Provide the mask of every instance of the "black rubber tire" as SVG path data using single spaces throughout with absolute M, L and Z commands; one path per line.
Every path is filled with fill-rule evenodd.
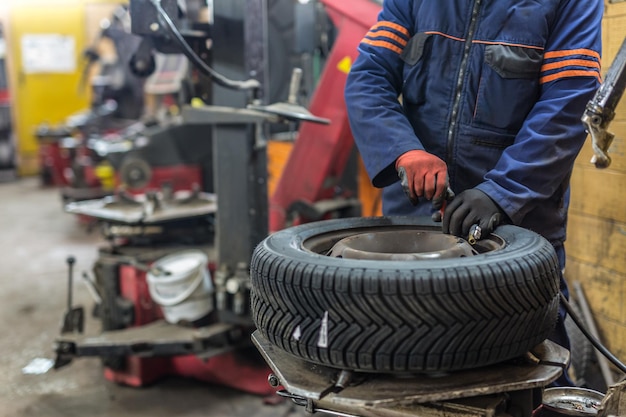
M 279 231 L 266 238 L 256 247 L 251 260 L 251 303 L 252 317 L 259 331 L 275 346 L 302 359 L 326 366 L 357 371 L 393 373 L 447 371 L 475 368 L 516 358 L 546 339 L 554 329 L 558 312 L 559 270 L 555 250 L 544 238 L 528 230 L 509 225 L 499 227 L 494 233 L 505 242 L 501 248 L 470 257 L 413 261 L 382 261 L 345 259 L 326 256 L 317 248 L 312 252 L 307 245 L 311 238 L 339 232 L 343 237 L 366 231 L 372 227 L 401 228 L 414 227 L 418 230 L 440 230 L 440 226 L 425 218 L 381 217 L 340 219 L 304 224 Z
M 576 386 L 580 387 L 584 387 L 588 385 L 590 379 L 597 371 L 594 366 L 594 348 L 591 343 L 574 322 L 571 316 L 567 315 L 564 322 L 565 327 L 570 340 L 570 361 L 569 376 Z M 575 299 L 570 297 L 569 304 L 577 315 L 582 318 L 583 316 L 579 306 Z

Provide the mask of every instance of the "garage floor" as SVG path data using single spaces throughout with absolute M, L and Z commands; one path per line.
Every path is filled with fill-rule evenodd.
M 97 256 L 97 246 L 103 242 L 97 232 L 89 233 L 79 224 L 74 216 L 63 212 L 59 189 L 41 189 L 37 179 L 30 178 L 0 185 L 0 334 L 0 417 L 36 417 L 165 416 L 189 417 L 202 416 L 269 416 L 276 417 L 304 414 L 302 410 L 290 402 L 268 405 L 264 398 L 209 384 L 181 378 L 170 378 L 144 388 L 133 388 L 115 385 L 104 378 L 99 359 L 81 358 L 64 368 L 40 374 L 26 374 L 23 368 L 36 359 L 53 359 L 52 344 L 58 335 L 66 303 L 67 268 L 65 259 L 70 255 L 76 258 L 75 275 L 90 269 Z M 84 285 L 75 279 L 74 302 L 90 307 L 93 303 Z M 97 334 L 99 323 L 87 315 L 86 332 Z

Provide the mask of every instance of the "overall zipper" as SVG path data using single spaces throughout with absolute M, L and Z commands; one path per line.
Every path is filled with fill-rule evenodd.
M 464 47 L 463 55 L 458 75 L 455 91 L 455 96 L 450 117 L 450 121 L 447 140 L 447 159 L 449 167 L 453 165 L 454 159 L 454 140 L 456 133 L 459 115 L 459 110 L 461 97 L 461 93 L 463 88 L 464 80 L 468 66 L 468 61 L 473 39 L 477 24 L 479 12 L 482 0 L 475 0 L 472 11 L 470 23 Z

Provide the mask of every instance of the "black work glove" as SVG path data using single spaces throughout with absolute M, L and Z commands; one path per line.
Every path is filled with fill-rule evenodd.
M 475 189 L 469 189 L 462 192 L 451 201 L 447 206 L 444 212 L 442 224 L 443 233 L 456 235 L 460 237 L 467 238 L 473 225 L 479 225 L 479 234 L 476 239 L 488 236 L 500 223 L 505 215 L 498 205 L 488 196 L 482 191 Z

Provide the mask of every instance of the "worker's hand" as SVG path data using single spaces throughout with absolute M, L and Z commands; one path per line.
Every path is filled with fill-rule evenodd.
M 479 234 L 472 236 L 477 239 L 488 236 L 500 223 L 504 215 L 503 211 L 500 208 L 493 200 L 482 191 L 475 189 L 469 189 L 462 192 L 449 203 L 444 212 L 442 224 L 442 229 L 444 233 L 451 234 L 468 239 L 470 229 L 474 224 L 479 226 Z
M 433 155 L 425 151 L 419 150 L 411 150 L 401 155 L 396 161 L 395 166 L 401 181 L 402 186 L 404 191 L 413 205 L 417 204 L 420 197 L 424 197 L 428 200 L 437 199 L 441 199 L 447 189 L 447 167 L 444 161 Z

